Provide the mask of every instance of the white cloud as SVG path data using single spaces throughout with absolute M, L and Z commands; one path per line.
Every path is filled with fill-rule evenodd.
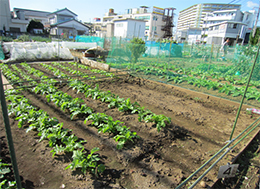
M 248 1 L 247 3 L 247 7 L 251 8 L 256 7 L 258 7 L 258 4 L 251 1 Z

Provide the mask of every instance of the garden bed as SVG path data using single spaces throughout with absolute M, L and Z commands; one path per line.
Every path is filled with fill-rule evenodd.
M 16 150 L 18 164 L 24 187 L 45 188 L 81 188 L 85 187 L 94 188 L 106 187 L 119 188 L 141 188 L 145 187 L 156 188 L 174 188 L 198 168 L 221 148 L 229 138 L 239 105 L 235 102 L 161 83 L 129 76 L 105 77 L 100 73 L 91 71 L 91 69 L 78 68 L 72 64 L 64 63 L 68 69 L 62 68 L 57 64 L 50 64 L 68 76 L 74 75 L 67 70 L 77 70 L 84 74 L 77 77 L 94 88 L 98 83 L 100 91 L 109 91 L 125 99 L 130 98 L 131 102 L 136 102 L 157 115 L 161 114 L 171 118 L 171 123 L 158 132 L 155 124 L 138 121 L 138 115 L 120 111 L 116 108 L 109 108 L 107 103 L 88 97 L 81 93 L 71 89 L 63 78 L 63 82 L 55 87 L 74 98 L 80 98 L 95 112 L 104 113 L 124 123 L 132 132 L 136 132 L 140 138 L 126 144 L 122 149 L 118 150 L 116 142 L 111 134 L 98 133 L 96 128 L 92 127 L 90 121 L 84 123 L 85 117 L 77 117 L 71 121 L 68 111 L 63 112 L 52 103 L 47 101 L 45 95 L 35 94 L 30 91 L 22 91 L 22 95 L 29 99 L 33 105 L 45 111 L 52 117 L 56 117 L 62 123 L 64 128 L 72 129 L 74 134 L 79 138 L 87 141 L 84 147 L 89 150 L 99 146 L 98 154 L 101 158 L 101 162 L 106 166 L 106 170 L 97 177 L 89 173 L 83 174 L 79 171 L 64 170 L 72 160 L 65 154 L 59 154 L 52 157 L 47 141 L 38 144 L 39 136 L 33 131 L 26 134 L 25 129 L 17 129 L 17 122 L 10 116 L 10 121 L 13 132 L 14 143 Z M 219 166 L 224 165 L 237 155 L 249 139 L 243 141 L 216 166 L 204 179 L 206 185 L 210 186 L 215 182 Z M 234 135 L 236 136 L 255 120 L 257 116 L 246 114 L 245 109 L 250 106 L 245 105 L 242 109 Z M 33 68 L 42 72 L 49 77 L 55 77 L 55 75 L 40 64 L 28 64 Z M 33 79 L 38 79 L 17 63 L 17 67 Z M 15 71 L 12 65 L 7 65 L 11 70 Z M 83 78 L 87 75 L 96 79 Z M 1 121 L 1 131 L 5 130 Z M 5 138 L 2 132 L 0 138 Z M 56 76 L 57 81 L 61 77 Z M 193 179 L 198 178 L 197 174 Z

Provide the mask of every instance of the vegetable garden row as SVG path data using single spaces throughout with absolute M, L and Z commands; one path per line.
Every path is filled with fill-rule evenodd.
M 174 64 L 155 62 L 141 61 L 137 64 L 127 63 L 122 64 L 110 63 L 111 67 L 118 67 L 121 69 L 126 69 L 130 70 L 133 75 L 147 79 L 149 79 L 179 86 L 197 91 L 201 91 L 210 94 L 224 98 L 234 100 L 239 102 L 244 93 L 246 86 L 248 75 L 244 74 L 243 76 L 237 74 L 237 70 L 235 66 L 231 63 L 224 65 L 220 63 L 216 64 L 202 64 L 187 68 L 183 67 L 178 67 Z M 260 106 L 260 94 L 259 90 L 260 86 L 260 82 L 257 78 L 257 70 L 252 74 L 256 76 L 250 81 L 250 86 L 247 91 L 246 96 L 246 103 L 256 106 Z M 250 64 L 248 64 L 247 70 L 251 69 Z
M 71 169 L 83 175 L 91 174 L 97 179 L 103 180 L 103 186 L 111 186 L 111 182 L 104 179 L 107 175 L 113 175 L 113 170 L 123 166 L 125 167 L 118 179 L 122 186 L 132 188 L 144 186 L 167 188 L 176 186 L 205 160 L 209 154 L 217 150 L 220 145 L 218 141 L 225 141 L 224 136 L 218 136 L 219 131 L 215 130 L 215 135 L 219 138 L 213 140 L 207 137 L 203 132 L 208 132 L 200 128 L 196 121 L 186 120 L 189 116 L 177 119 L 172 114 L 172 110 L 167 111 L 148 104 L 148 100 L 140 103 L 125 95 L 121 96 L 122 92 L 119 88 L 115 89 L 116 93 L 103 89 L 118 86 L 117 82 L 125 80 L 115 74 L 91 68 L 84 65 L 72 62 L 62 63 L 50 63 L 28 64 L 28 63 L 1 65 L 1 70 L 10 82 L 13 82 L 16 89 L 5 93 L 11 118 L 17 120 L 18 128 L 25 128 L 27 132 L 37 132 L 39 142 L 48 140 L 48 147 L 54 158 L 61 155 L 67 155 L 70 161 L 66 164 L 65 169 Z M 55 111 L 65 122 L 60 122 L 58 118 L 49 116 L 49 110 L 45 111 L 40 108 L 46 105 Z M 184 78 L 189 76 L 180 75 L 182 71 L 172 70 L 173 78 L 177 74 Z M 148 70 L 153 74 L 158 73 L 158 77 L 165 73 L 155 69 Z M 181 123 L 193 126 L 187 130 L 182 127 Z M 201 138 L 192 127 L 198 127 L 202 136 Z M 207 182 L 212 183 L 214 179 L 214 173 Z M 125 84 L 132 86 L 131 82 L 126 80 Z M 136 71 L 141 72 L 141 66 Z M 208 153 L 210 148 L 212 152 Z
M 39 142 L 49 138 L 49 147 L 54 148 L 50 151 L 54 154 L 52 155 L 72 152 L 72 162 L 65 168 L 80 168 L 84 174 L 88 169 L 94 174 L 98 174 L 104 171 L 105 165 L 96 163 L 101 159 L 98 156 L 93 154 L 100 149 L 97 147 L 93 148 L 88 155 L 82 144 L 88 141 L 83 140 L 81 142 L 72 132 L 72 130 L 64 129 L 62 124 L 55 118 L 50 118 L 47 113 L 36 107 L 31 106 L 28 100 L 18 94 L 20 90 L 9 91 L 6 99 L 11 103 L 8 105 L 9 111 L 9 115 L 18 120 L 18 128 L 27 127 L 26 132 L 33 130 L 38 132 L 40 137 Z M 9 80 L 24 86 L 28 85 L 30 91 L 36 94 L 40 94 L 45 96 L 47 102 L 52 102 L 64 112 L 69 113 L 72 121 L 76 117 L 85 119 L 84 123 L 91 119 L 90 124 L 98 129 L 98 132 L 109 133 L 113 135 L 116 142 L 118 142 L 117 149 L 122 149 L 125 143 L 139 138 L 136 132 L 132 132 L 119 120 L 114 121 L 112 117 L 102 113 L 94 113 L 92 109 L 86 105 L 82 99 L 77 98 L 73 98 L 69 95 L 59 90 L 54 86 L 61 82 L 43 75 L 44 73 L 31 67 L 26 63 L 22 63 L 21 65 L 27 73 L 16 66 L 15 64 L 11 65 L 12 70 L 9 69 L 7 65 L 1 65 L 1 68 Z M 65 78 L 70 88 L 84 94 L 86 98 L 90 97 L 95 100 L 100 100 L 107 103 L 109 108 L 118 108 L 119 111 L 131 114 L 138 114 L 138 121 L 155 122 L 158 132 L 164 127 L 171 122 L 169 118 L 163 115 L 157 115 L 141 106 L 136 102 L 131 104 L 130 99 L 121 98 L 109 91 L 100 91 L 97 84 L 94 88 L 78 80 L 72 79 L 58 69 L 48 64 L 41 64 L 41 66 L 50 71 L 58 78 Z M 102 74 L 108 77 L 114 77 L 113 74 L 94 69 L 91 72 Z M 57 63 L 52 64 L 58 66 L 75 74 L 75 70 L 71 70 Z M 78 71 L 76 73 L 86 78 L 89 77 Z M 34 79 L 27 75 L 32 73 Z M 95 76 L 89 78 L 95 80 Z M 84 65 L 83 69 L 88 69 Z M 36 83 L 40 81 L 43 83 Z

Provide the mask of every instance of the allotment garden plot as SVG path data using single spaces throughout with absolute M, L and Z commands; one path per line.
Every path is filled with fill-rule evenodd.
M 55 178 L 56 171 L 49 168 L 41 176 L 41 169 L 46 169 L 42 166 L 34 166 L 29 169 L 35 172 L 34 176 L 20 173 L 26 180 L 37 187 L 58 186 L 76 186 L 80 188 L 86 186 L 93 187 L 110 187 L 141 188 L 145 187 L 158 188 L 174 188 L 198 168 L 223 146 L 229 138 L 239 104 L 234 102 L 151 80 L 131 76 L 126 72 L 115 71 L 109 72 L 91 68 L 79 63 L 69 62 L 44 62 L 42 63 L 32 63 L 10 64 L 1 65 L 2 72 L 19 92 L 13 92 L 7 95 L 10 116 L 15 132 L 28 132 L 28 135 L 21 134 L 25 141 L 33 142 L 35 148 L 31 153 L 51 161 L 55 169 L 60 171 Z M 225 164 L 238 154 L 245 142 L 240 144 L 217 165 L 204 179 L 209 186 L 214 183 L 219 166 Z M 254 116 L 245 113 L 245 108 L 250 106 L 243 106 L 243 110 L 238 121 L 234 135 L 237 135 L 255 120 Z M 153 65 L 147 70 L 151 73 L 158 73 L 159 65 Z M 146 75 L 140 64 L 138 68 L 132 66 L 132 70 L 137 69 L 135 73 Z M 34 121 L 41 118 L 40 123 L 47 123 L 52 125 L 43 130 L 43 125 Z M 176 77 L 181 72 L 172 68 L 172 76 Z M 25 159 L 19 161 L 18 166 L 22 167 L 27 164 Z M 160 77 L 168 82 L 173 81 L 172 77 L 166 78 Z M 40 146 L 36 141 L 42 141 L 47 147 Z M 18 146 L 26 150 L 27 146 Z M 48 170 L 52 178 L 48 176 Z M 32 165 L 35 160 L 31 159 Z M 19 138 L 20 134 L 14 137 Z M 31 116 L 29 121 L 27 116 Z M 22 106 L 26 109 L 21 110 Z

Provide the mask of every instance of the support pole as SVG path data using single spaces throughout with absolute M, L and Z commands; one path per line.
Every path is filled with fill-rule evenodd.
M 9 151 L 10 153 L 13 170 L 16 182 L 16 185 L 18 189 L 22 189 L 19 173 L 17 164 L 16 159 L 14 147 L 13 142 L 10 125 L 9 123 L 9 119 L 7 109 L 6 102 L 4 94 L 3 84 L 1 74 L 1 69 L 0 72 L 0 98 L 3 115 L 4 122 L 5 126 L 6 133 L 8 145 L 9 147 Z
M 249 86 L 250 81 L 253 73 L 254 69 L 255 66 L 259 55 L 260 45 L 259 40 L 258 43 L 258 47 L 257 54 L 256 54 L 254 62 L 252 66 L 251 71 L 249 75 L 245 90 L 242 98 L 241 101 L 236 117 L 232 130 L 230 137 L 230 141 L 232 139 L 233 135 L 237 122 L 237 121 L 239 117 L 240 113 L 243 103 L 245 97 L 247 92 L 247 90 Z

